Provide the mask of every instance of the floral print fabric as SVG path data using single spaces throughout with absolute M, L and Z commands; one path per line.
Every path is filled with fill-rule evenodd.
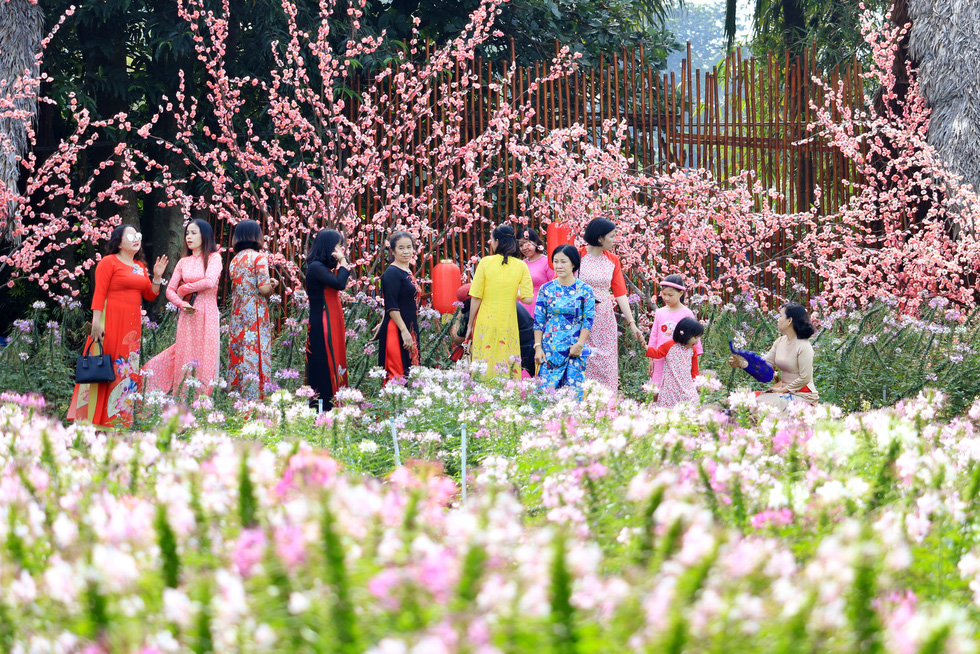
M 593 351 L 588 360 L 585 373 L 587 379 L 594 380 L 613 390 L 618 390 L 618 329 L 614 309 L 614 298 L 612 290 L 616 265 L 605 255 L 594 256 L 587 253 L 582 257 L 579 278 L 593 289 L 596 301 L 596 315 L 587 346 Z
M 557 281 L 548 282 L 539 291 L 535 308 L 535 330 L 543 333 L 542 344 L 545 360 L 538 373 L 544 384 L 555 389 L 567 386 L 579 389 L 579 397 L 584 380 L 588 351 L 580 357 L 573 358 L 569 356 L 570 349 L 578 340 L 583 329 L 592 329 L 596 309 L 595 298 L 591 287 L 578 279 L 572 285 L 564 286 Z
M 229 339 L 230 345 L 229 378 L 230 387 L 241 394 L 244 399 L 263 399 L 266 384 L 270 381 L 272 333 L 268 302 L 259 292 L 259 287 L 270 283 L 268 271 L 267 254 L 247 248 L 234 256 L 229 267 L 232 309 L 230 319 Z
M 133 395 L 140 386 L 141 299 L 152 300 L 156 297 L 146 267 L 141 263 L 126 264 L 115 255 L 107 255 L 97 264 L 95 275 L 95 291 L 91 307 L 95 311 L 102 311 L 102 319 L 105 330 L 102 345 L 113 361 L 115 372 L 115 381 L 106 383 L 76 385 L 67 416 L 69 420 L 87 421 L 100 426 L 129 427 L 133 417 Z M 100 348 L 95 346 L 91 352 L 98 355 Z M 87 338 L 86 349 L 92 341 Z

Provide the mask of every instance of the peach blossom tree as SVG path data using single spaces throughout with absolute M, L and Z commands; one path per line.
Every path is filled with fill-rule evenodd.
M 13 269 L 12 279 L 38 284 L 54 295 L 78 292 L 77 281 L 95 262 L 71 265 L 64 251 L 104 239 L 120 217 L 100 218 L 96 208 L 106 203 L 118 206 L 162 189 L 166 205 L 231 224 L 247 218 L 265 217 L 278 262 L 297 278 L 310 234 L 325 226 L 343 229 L 351 242 L 360 281 L 368 287 L 382 264 L 381 243 L 392 228 L 406 228 L 425 241 L 430 258 L 455 236 L 489 220 L 538 225 L 560 220 L 578 232 L 590 218 L 607 213 L 622 225 L 619 252 L 629 275 L 643 289 L 666 273 L 681 272 L 703 293 L 716 297 L 744 294 L 763 302 L 801 287 L 803 272 L 819 277 L 826 300 L 836 305 L 890 295 L 912 300 L 940 293 L 963 305 L 973 304 L 979 255 L 974 224 L 980 210 L 976 194 L 948 172 L 924 137 L 929 113 L 913 81 L 907 95 L 898 99 L 891 67 L 903 28 L 875 25 L 868 14 L 865 29 L 876 56 L 868 81 L 885 89 L 885 111 L 848 109 L 839 90 L 826 85 L 825 104 L 816 108 L 815 135 L 858 164 L 863 174 L 850 202 L 834 215 L 779 213 L 776 192 L 765 187 L 751 170 L 721 181 L 705 170 L 677 169 L 664 173 L 641 170 L 625 153 L 626 125 L 608 121 L 596 135 L 579 125 L 548 132 L 536 121 L 535 96 L 545 83 L 574 71 L 575 57 L 563 49 L 539 78 L 517 85 L 513 66 L 488 80 L 478 75 L 476 49 L 495 34 L 493 17 L 504 0 L 484 0 L 460 34 L 429 53 L 417 32 L 391 64 L 367 73 L 362 62 L 382 52 L 385 36 L 361 36 L 364 0 L 347 7 L 348 33 L 331 33 L 336 1 L 321 0 L 315 29 L 301 23 L 294 2 L 280 0 L 289 38 L 272 44 L 273 69 L 242 76 L 231 75 L 228 57 L 229 1 L 214 12 L 204 0 L 173 0 L 193 39 L 204 77 L 181 76 L 180 92 L 165 100 L 146 124 L 133 124 L 125 113 L 95 122 L 81 106 L 70 106 L 77 130 L 42 162 L 32 154 L 24 158 L 25 190 L 0 188 L 0 207 L 15 203 L 21 218 L 15 229 L 22 244 L 0 256 L 0 263 Z M 72 175 L 83 151 L 109 129 L 124 135 L 108 165 L 82 181 Z M 28 122 L 14 99 L 39 92 L 41 78 L 22 77 L 0 99 L 0 115 Z M 479 130 L 468 124 L 468 102 L 477 93 L 493 99 Z M 146 154 L 148 142 L 161 146 L 185 164 L 176 169 Z M 509 216 L 498 210 L 501 193 L 516 193 L 519 212 Z M 92 192 L 95 176 L 112 175 L 106 191 Z M 156 128 L 164 117 L 178 128 L 166 139 Z M 262 124 L 254 117 L 256 103 L 263 109 Z

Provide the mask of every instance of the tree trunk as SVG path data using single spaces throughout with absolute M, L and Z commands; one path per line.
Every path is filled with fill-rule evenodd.
M 40 51 L 44 28 L 44 13 L 41 7 L 26 0 L 0 0 L 0 94 L 8 95 L 15 80 L 22 77 L 25 72 L 34 77 L 38 75 L 36 56 Z M 0 143 L 10 142 L 14 149 L 8 153 L 0 146 L 0 184 L 8 189 L 16 189 L 20 175 L 18 159 L 25 155 L 30 145 L 25 124 L 18 120 L 0 117 Z M 0 206 L 0 239 L 18 245 L 21 239 L 13 234 L 19 222 L 15 203 Z M 16 101 L 16 108 L 27 112 L 33 116 L 37 114 L 37 97 L 29 97 Z

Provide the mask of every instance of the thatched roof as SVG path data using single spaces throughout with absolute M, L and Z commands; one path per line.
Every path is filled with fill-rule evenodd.
M 952 170 L 980 192 L 980 0 L 908 0 L 912 28 L 910 34 L 910 53 L 919 66 L 920 91 L 932 109 L 928 139 Z

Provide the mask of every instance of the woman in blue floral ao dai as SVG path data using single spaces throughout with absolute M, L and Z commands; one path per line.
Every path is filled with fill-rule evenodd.
M 534 317 L 535 341 L 535 360 L 541 366 L 538 373 L 545 385 L 556 389 L 567 386 L 576 388 L 580 398 L 585 377 L 586 359 L 590 353 L 585 347 L 595 318 L 595 298 L 592 288 L 575 277 L 581 262 L 579 252 L 571 245 L 561 245 L 553 251 L 552 260 L 556 278 L 541 287 L 536 301 Z

